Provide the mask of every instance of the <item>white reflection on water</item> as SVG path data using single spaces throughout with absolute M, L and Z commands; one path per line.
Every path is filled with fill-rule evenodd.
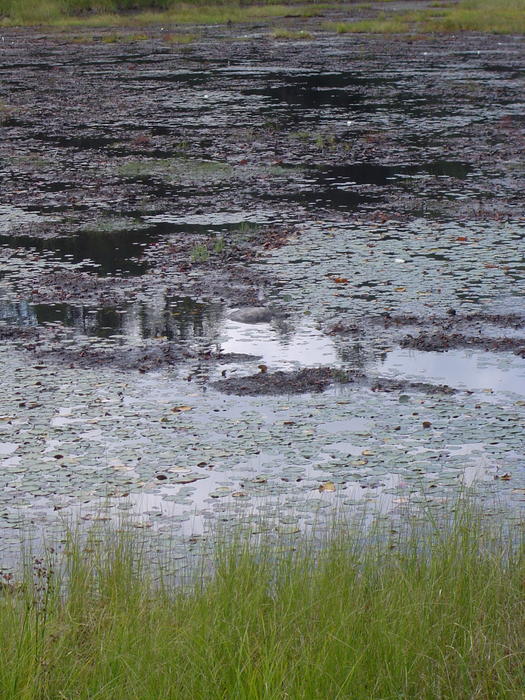
M 487 352 L 471 352 L 464 350 L 452 350 L 445 352 L 426 352 L 414 350 L 397 349 L 388 353 L 385 360 L 375 366 L 374 370 L 383 375 L 398 378 L 414 378 L 420 381 L 428 381 L 434 383 L 445 383 L 453 387 L 475 391 L 487 389 L 496 392 L 510 392 L 525 396 L 525 362 L 520 358 L 504 353 L 499 354 Z
M 270 323 L 261 323 L 250 325 L 230 320 L 225 321 L 222 331 L 224 341 L 220 344 L 224 353 L 242 353 L 260 356 L 260 360 L 274 368 L 291 368 L 327 365 L 331 366 L 340 364 L 333 340 L 312 325 L 306 325 L 300 328 L 288 337 L 280 336 Z

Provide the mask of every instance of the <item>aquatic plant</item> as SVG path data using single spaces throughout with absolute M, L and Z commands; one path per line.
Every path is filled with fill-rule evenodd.
M 191 261 L 196 263 L 203 262 L 207 262 L 210 256 L 210 252 L 205 244 L 196 244 L 191 251 Z
M 275 39 L 303 40 L 310 40 L 314 38 L 313 33 L 303 30 L 297 30 L 277 29 L 273 31 L 271 36 Z

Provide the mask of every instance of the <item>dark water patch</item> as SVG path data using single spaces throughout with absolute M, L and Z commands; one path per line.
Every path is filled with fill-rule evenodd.
M 355 108 L 363 103 L 367 98 L 366 87 L 384 84 L 388 81 L 382 77 L 362 76 L 352 72 L 335 72 L 333 73 L 318 73 L 298 74 L 278 73 L 271 76 L 271 83 L 265 87 L 245 89 L 240 92 L 245 96 L 262 96 L 281 103 L 304 109 L 314 109 L 322 107 Z
M 91 269 L 101 275 L 131 276 L 144 274 L 148 267 L 147 263 L 140 260 L 144 246 L 158 238 L 161 233 L 158 226 L 135 230 L 124 230 L 84 231 L 73 237 L 66 237 L 42 239 L 27 235 L 21 236 L 0 235 L 0 243 L 7 244 L 11 247 L 31 249 L 39 253 L 77 264 L 82 263 L 84 267 Z
M 0 299 L 0 320 L 9 327 L 16 327 L 21 329 L 32 328 L 55 324 L 72 329 L 76 335 L 110 339 L 114 339 L 116 343 L 149 339 L 180 342 L 196 338 L 205 338 L 219 321 L 223 308 L 218 304 L 213 305 L 197 301 L 189 297 L 163 295 L 149 302 L 137 302 L 115 306 L 91 306 L 73 303 L 33 303 L 27 300 L 14 302 Z M 13 330 L 10 335 L 17 336 Z
M 410 178 L 436 177 L 465 179 L 473 169 L 470 164 L 458 161 L 448 161 L 440 160 L 421 164 L 395 166 L 369 163 L 349 163 L 342 165 L 316 167 L 311 169 L 306 176 L 298 179 L 294 190 L 286 190 L 275 195 L 265 195 L 266 197 L 298 202 L 320 206 L 353 211 L 364 205 L 371 205 L 380 201 L 379 194 L 365 190 L 364 187 L 379 187 L 383 188 L 394 185 L 400 186 L 406 183 L 411 187 Z
M 55 144 L 60 147 L 69 148 L 67 147 L 82 149 L 98 150 L 103 149 L 117 142 L 114 136 L 93 135 L 87 134 L 81 134 L 74 136 L 62 133 L 57 133 L 37 132 L 31 135 L 34 138 L 41 141 Z
M 145 72 L 143 71 L 137 74 L 131 72 L 120 77 L 125 82 L 140 82 L 179 83 L 189 87 L 199 86 L 206 83 L 213 84 L 214 75 L 209 71 L 202 70 L 196 71 L 175 71 L 167 69 L 161 70 Z
M 58 193 L 63 192 L 70 191 L 76 188 L 76 183 L 57 180 L 35 180 L 33 184 L 39 191 L 53 193 Z
M 26 128 L 31 126 L 31 122 L 14 117 L 6 117 L 1 123 L 2 127 L 7 128 Z
M 502 73 L 510 73 L 510 75 L 506 76 L 509 79 L 513 79 L 517 78 L 522 77 L 524 73 L 524 69 L 515 65 L 509 65 L 488 63 L 481 66 L 481 69 L 489 72 Z
M 367 185 L 386 186 L 397 180 L 407 177 L 428 175 L 436 177 L 447 177 L 461 179 L 465 179 L 473 169 L 471 165 L 465 162 L 440 160 L 432 162 L 419 164 L 394 166 L 365 163 L 354 163 L 320 168 L 318 177 L 320 185 L 344 187 L 351 185 Z
M 172 181 L 169 174 L 158 173 L 154 175 L 150 175 L 122 176 L 129 182 L 143 187 L 147 192 L 150 197 L 161 199 L 179 198 L 189 202 L 193 202 L 199 197 L 207 198 L 211 195 L 219 196 L 221 192 L 229 191 L 232 187 L 232 183 L 227 180 L 216 182 L 206 182 L 205 185 L 189 181 L 184 183 L 182 174 L 179 182 L 174 175 Z M 129 155 L 134 155 L 130 151 Z
M 113 156 L 136 156 L 159 159 L 167 159 L 171 158 L 182 157 L 184 154 L 175 147 L 170 149 L 158 148 L 153 147 L 147 148 L 136 147 L 131 141 L 131 144 L 127 145 L 121 143 L 117 145 L 112 145 L 107 149 Z M 170 134 L 175 130 L 169 130 Z
M 367 204 L 371 205 L 379 201 L 379 197 L 372 196 L 350 191 L 336 187 L 327 187 L 323 190 L 319 189 L 311 189 L 305 187 L 293 192 L 288 192 L 262 195 L 263 199 L 298 203 L 309 206 L 314 206 L 322 208 L 330 208 L 347 211 L 354 211 L 363 205 Z
M 37 252 L 43 256 L 76 264 L 101 276 L 116 276 L 125 277 L 143 275 L 155 261 L 151 256 L 144 256 L 145 250 L 162 238 L 171 235 L 184 235 L 189 237 L 216 236 L 232 239 L 251 241 L 261 227 L 255 223 L 233 223 L 203 224 L 185 223 L 183 216 L 181 221 L 173 223 L 160 217 L 153 222 L 146 223 L 144 219 L 144 211 L 127 211 L 122 218 L 102 218 L 92 223 L 93 229 L 83 230 L 73 236 L 59 236 L 42 238 L 35 235 L 22 235 L 0 234 L 0 243 L 11 248 L 22 248 Z M 49 209 L 36 206 L 27 209 L 40 212 Z M 162 190 L 169 193 L 171 188 L 167 187 Z M 50 207 L 54 211 L 59 207 Z

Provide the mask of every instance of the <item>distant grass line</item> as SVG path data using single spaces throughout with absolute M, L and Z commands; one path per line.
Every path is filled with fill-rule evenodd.
M 312 16 L 320 12 L 325 5 L 320 4 L 315 0 L 305 0 L 309 4 L 297 5 L 288 5 L 277 0 L 187 0 L 181 3 L 174 0 L 0 0 L 0 21 L 5 25 L 20 25 L 97 26 L 142 25 L 163 22 L 209 24 L 285 15 Z
M 139 539 L 122 535 L 106 538 L 96 534 L 86 545 L 72 538 L 64 562 L 54 571 L 47 563 L 33 562 L 22 581 L 5 580 L 0 591 L 0 697 L 12 700 L 82 699 L 115 700 L 177 700 L 188 698 L 259 700 L 289 698 L 399 698 L 459 700 L 504 698 L 522 700 L 525 683 L 525 544 L 510 543 L 503 530 L 482 524 L 476 515 L 458 512 L 448 530 L 431 523 L 414 523 L 410 532 L 365 540 L 356 531 L 339 526 L 320 549 L 307 541 L 284 543 L 278 551 L 240 540 L 218 548 L 213 572 L 205 576 L 195 573 L 184 586 L 172 582 L 147 563 Z
M 384 33 L 388 34 L 421 33 L 446 33 L 477 32 L 499 34 L 525 34 L 525 0 L 463 0 L 456 4 L 437 2 L 430 9 L 406 12 L 383 12 L 378 18 L 348 22 L 343 22 L 327 25 L 326 28 L 334 29 L 339 33 Z

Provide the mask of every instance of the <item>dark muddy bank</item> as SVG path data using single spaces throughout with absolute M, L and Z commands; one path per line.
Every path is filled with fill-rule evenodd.
M 455 390 L 445 385 L 437 385 L 420 382 L 396 381 L 386 378 L 377 378 L 372 380 L 362 373 L 358 372 L 348 372 L 326 368 L 320 368 L 304 369 L 293 372 L 282 372 L 268 373 L 264 365 L 263 370 L 259 374 L 240 378 L 235 377 L 214 382 L 212 386 L 223 393 L 241 396 L 250 395 L 299 394 L 313 392 L 321 392 L 334 385 L 344 386 L 349 389 L 369 389 L 376 392 L 399 392 L 414 391 L 429 394 L 454 394 Z

